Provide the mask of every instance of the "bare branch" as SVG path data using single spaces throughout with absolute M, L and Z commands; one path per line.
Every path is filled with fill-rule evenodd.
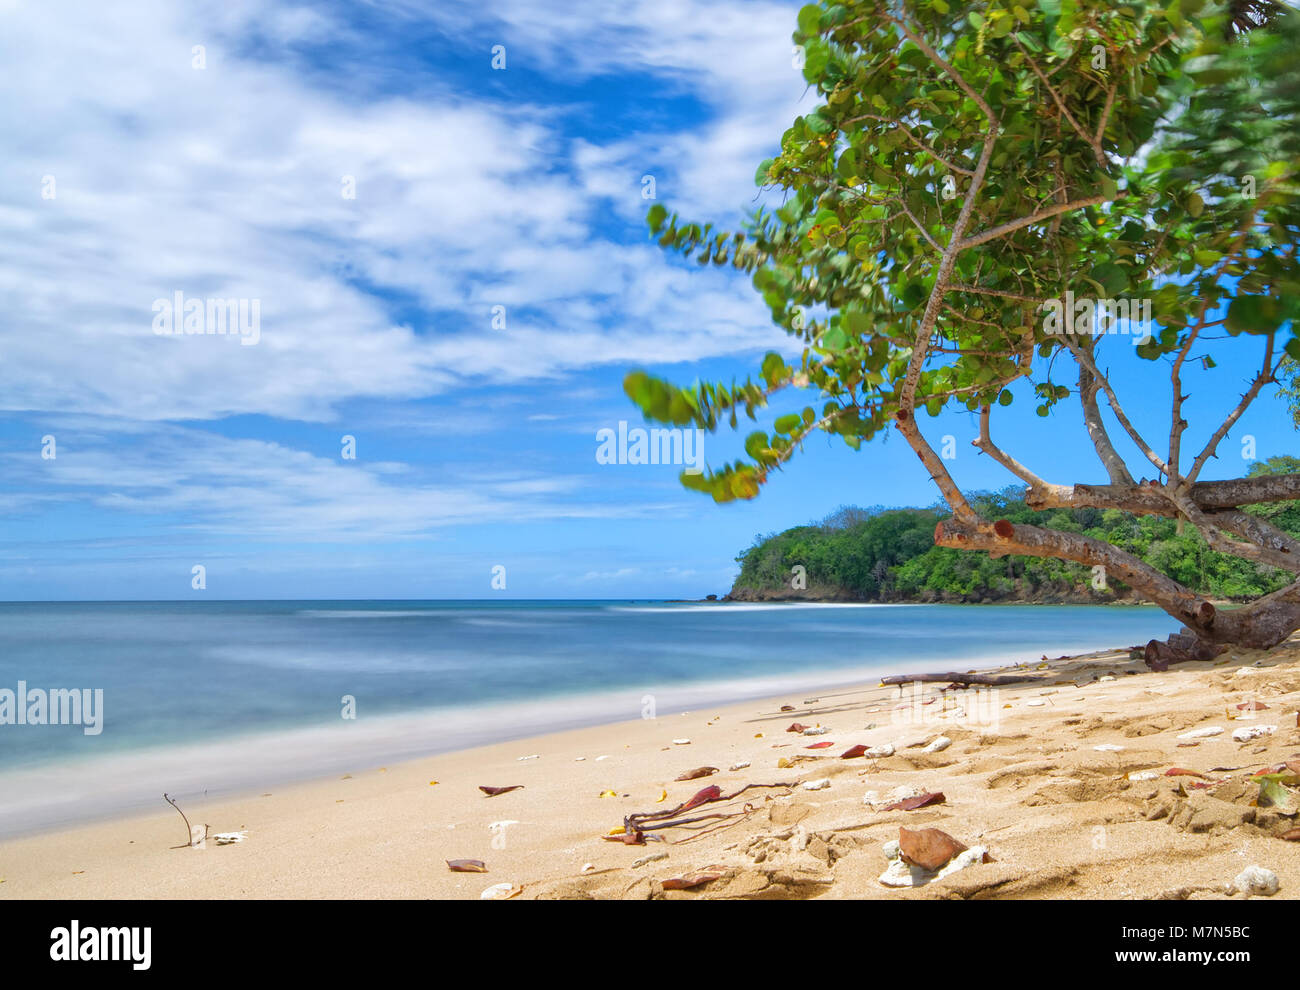
M 900 409 L 895 418 L 895 423 L 901 434 L 905 437 L 929 472 L 932 479 L 938 487 L 956 518 L 972 522 L 978 522 L 978 516 L 971 507 L 942 462 L 920 432 L 913 415 L 906 409 Z
M 1157 469 L 1168 477 L 1168 468 L 1150 446 L 1138 433 L 1126 415 L 1106 376 L 1099 372 L 1095 364 L 1085 348 L 1081 347 L 1067 334 L 1063 339 L 1081 366 L 1084 366 L 1105 392 L 1113 412 L 1132 440 Z
M 1194 482 L 1208 460 L 1214 454 L 1217 446 L 1257 396 L 1264 385 L 1273 380 L 1272 358 L 1275 334 L 1271 331 L 1267 336 L 1264 359 L 1261 370 L 1255 377 L 1250 387 L 1241 400 L 1210 439 L 1196 459 L 1186 478 L 1187 483 Z
M 1086 427 L 1095 449 L 1113 485 L 1134 485 L 1135 481 L 1115 449 L 1102 419 L 1096 398 L 1100 385 L 1085 366 L 1079 364 L 1079 394 Z
M 977 440 L 973 440 L 971 444 L 990 456 L 1010 472 L 1034 488 L 1049 486 L 1046 482 L 999 448 L 992 442 L 989 429 L 990 415 L 990 406 L 984 403 L 980 411 L 980 434 Z
M 1053 557 L 1106 568 L 1107 574 L 1141 590 L 1157 604 L 1195 629 L 1204 629 L 1214 621 L 1216 611 L 1208 601 L 1132 554 L 1099 540 L 1079 534 L 1013 523 L 1004 519 L 991 524 L 984 522 L 973 524 L 954 519 L 939 521 L 935 531 L 935 545 L 962 549 L 986 550 L 996 556 L 1015 554 L 1036 557 Z

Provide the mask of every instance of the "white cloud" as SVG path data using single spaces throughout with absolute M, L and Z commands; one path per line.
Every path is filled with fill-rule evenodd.
M 251 413 L 301 420 L 328 419 L 344 399 L 406 399 L 443 392 L 469 377 L 525 382 L 599 364 L 688 361 L 774 344 L 782 339 L 739 276 L 699 275 L 672 267 L 654 246 L 609 242 L 597 226 L 596 207 L 628 188 L 624 213 L 641 215 L 638 162 L 652 151 L 676 165 L 659 190 L 687 208 L 732 213 L 747 194 L 754 165 L 791 117 L 803 83 L 788 63 L 791 8 L 769 4 L 688 2 L 597 5 L 580 13 L 561 4 L 412 6 L 406 16 L 436 19 L 449 32 L 495 22 L 514 52 L 555 72 L 652 71 L 715 109 L 716 118 L 691 129 L 608 144 L 567 139 L 554 107 L 452 92 L 447 82 L 426 95 L 356 100 L 314 84 L 288 54 L 295 44 L 355 38 L 340 17 L 292 6 L 212 5 L 195 11 L 146 0 L 124 10 L 93 3 L 21 6 L 8 18 L 1 44 L 0 119 L 12 149 L 0 163 L 0 294 L 5 310 L 0 406 L 12 410 L 63 410 L 151 420 L 199 419 Z M 178 290 L 190 295 L 260 299 L 262 340 L 253 348 L 224 337 L 164 338 L 151 333 L 151 303 Z M 491 304 L 512 308 L 507 331 L 488 331 Z M 194 44 L 207 45 L 207 68 L 190 67 Z M 340 195 L 344 175 L 356 177 L 356 200 Z M 55 179 L 56 199 L 41 199 L 42 177 Z

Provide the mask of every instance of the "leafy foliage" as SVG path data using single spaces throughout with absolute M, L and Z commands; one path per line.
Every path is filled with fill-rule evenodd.
M 735 597 L 791 595 L 792 567 L 805 567 L 808 591 L 815 596 L 840 596 L 877 601 L 948 601 L 969 602 L 1058 598 L 1103 601 L 1129 596 L 1130 588 L 1110 578 L 1105 592 L 1090 593 L 1092 569 L 1073 562 L 1016 556 L 993 559 L 986 554 L 932 546 L 934 524 L 949 515 L 944 509 L 843 510 L 821 524 L 799 527 L 758 539 L 735 559 L 742 566 L 731 592 Z M 1289 579 L 1281 572 L 1210 550 L 1198 532 L 1188 526 L 1181 533 L 1174 519 L 1136 516 L 1115 510 L 1082 509 L 1035 512 L 1025 505 L 1020 489 L 1013 487 L 1000 492 L 973 496 L 978 508 L 1000 518 L 1088 535 L 1129 551 L 1203 595 L 1221 599 L 1248 600 L 1279 589 Z M 1269 522 L 1300 537 L 1300 503 L 1269 507 Z M 1280 457 L 1255 465 L 1252 474 L 1277 473 L 1300 470 L 1300 458 Z
M 783 133 L 780 156 L 759 165 L 756 182 L 783 191 L 784 206 L 756 212 L 744 230 L 727 233 L 652 206 L 647 223 L 661 246 L 705 265 L 729 266 L 749 274 L 776 322 L 801 345 L 797 361 L 767 353 L 755 378 L 679 387 L 637 370 L 627 377 L 624 389 L 648 419 L 711 430 L 750 417 L 786 388 L 804 393 L 798 405 L 776 419 L 773 430 L 748 434 L 744 459 L 681 480 L 719 501 L 753 497 L 814 430 L 837 435 L 854 450 L 918 406 L 935 416 L 953 402 L 970 410 L 1006 406 L 1018 398 L 1012 384 L 1027 378 L 1044 417 L 1073 390 L 1052 377 L 1053 357 L 1068 347 L 1092 354 L 1097 339 L 1067 340 L 1044 325 L 1040 304 L 1071 291 L 1103 297 L 1151 298 L 1159 331 L 1136 351 L 1151 361 L 1181 350 L 1195 322 L 1233 296 L 1225 325 L 1229 335 L 1272 335 L 1300 313 L 1300 275 L 1295 250 L 1300 221 L 1300 71 L 1296 57 L 1300 16 L 1278 16 L 1271 28 L 1226 39 L 1263 16 L 1242 6 L 1175 0 L 1165 6 L 1112 0 L 918 1 L 905 7 L 877 0 L 811 4 L 800 11 L 794 39 L 804 53 L 803 74 L 821 102 Z M 1300 358 L 1300 340 L 1290 338 L 1285 351 Z

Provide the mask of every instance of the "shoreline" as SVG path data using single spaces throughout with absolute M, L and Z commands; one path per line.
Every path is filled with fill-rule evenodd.
M 529 702 L 511 701 L 383 714 L 356 721 L 253 731 L 218 740 L 173 741 L 122 749 L 99 755 L 60 758 L 0 769 L 0 842 L 146 813 L 166 792 L 181 800 L 232 799 L 269 788 L 317 782 L 373 764 L 401 764 L 582 729 L 612 727 L 629 720 L 609 716 L 618 711 L 638 720 L 648 701 L 668 718 L 701 707 L 724 708 L 771 699 L 783 694 L 861 689 L 885 676 L 924 672 L 952 665 L 939 656 L 908 659 L 888 665 L 821 669 L 786 675 L 758 674 L 740 680 L 718 679 L 559 695 Z M 960 660 L 964 670 L 997 670 L 1003 651 L 991 649 L 989 654 Z M 266 751 L 276 752 L 277 766 L 268 772 L 261 757 Z M 1081 659 L 1113 651 L 1096 650 L 1073 655 Z
M 993 705 L 977 706 L 932 684 L 902 688 L 865 684 L 813 693 L 800 691 L 689 711 L 525 737 L 248 793 L 179 803 L 190 821 L 218 832 L 245 832 L 241 843 L 187 848 L 181 816 L 162 802 L 139 814 L 0 841 L 0 898 L 303 897 L 479 898 L 493 884 L 517 885 L 519 898 L 616 897 L 1217 897 L 1246 865 L 1263 865 L 1281 877 L 1281 899 L 1300 895 L 1300 845 L 1278 837 L 1293 820 L 1251 805 L 1246 769 L 1285 760 L 1299 747 L 1300 645 L 1294 641 L 1267 653 L 1246 650 L 1154 674 L 1119 650 L 1016 667 L 1041 681 L 988 689 Z M 965 844 L 986 846 L 993 860 L 916 889 L 883 886 L 884 846 L 900 827 L 939 827 Z M 669 809 L 715 781 L 725 794 L 749 784 L 759 788 L 721 807 L 730 817 L 704 831 L 673 829 L 668 842 L 628 845 L 602 837 L 628 814 Z M 945 802 L 911 811 L 885 810 L 884 800 L 906 788 L 943 791 Z M 662 880 L 706 869 L 718 877 L 692 890 L 664 890 Z M 887 758 L 840 759 L 850 745 L 896 747 Z M 1276 723 L 1276 731 L 1243 744 L 1231 739 L 1235 727 Z M 487 873 L 451 873 L 444 860 L 484 860 Z M 785 731 L 793 720 L 826 730 L 813 738 Z M 1235 721 L 1242 699 L 1268 707 Z M 719 769 L 696 780 L 674 779 L 701 765 Z M 1181 736 L 1209 725 L 1225 731 L 1193 741 Z M 1202 777 L 1165 774 L 1177 766 L 1217 781 L 1201 788 Z M 523 786 L 489 798 L 478 788 Z

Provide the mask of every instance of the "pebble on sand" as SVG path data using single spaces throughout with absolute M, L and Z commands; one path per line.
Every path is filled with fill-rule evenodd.
M 1222 734 L 1224 729 L 1218 726 L 1209 726 L 1203 728 L 1191 730 L 1178 735 L 1177 739 L 1190 740 L 1210 738 Z
M 1273 734 L 1277 729 L 1277 725 L 1257 725 L 1248 727 L 1239 728 L 1232 733 L 1232 740 L 1243 743 L 1264 736 Z
M 1232 886 L 1236 891 L 1252 895 L 1270 896 L 1276 893 L 1280 887 L 1279 879 L 1272 871 L 1257 865 L 1252 865 L 1243 870 L 1234 880 Z

